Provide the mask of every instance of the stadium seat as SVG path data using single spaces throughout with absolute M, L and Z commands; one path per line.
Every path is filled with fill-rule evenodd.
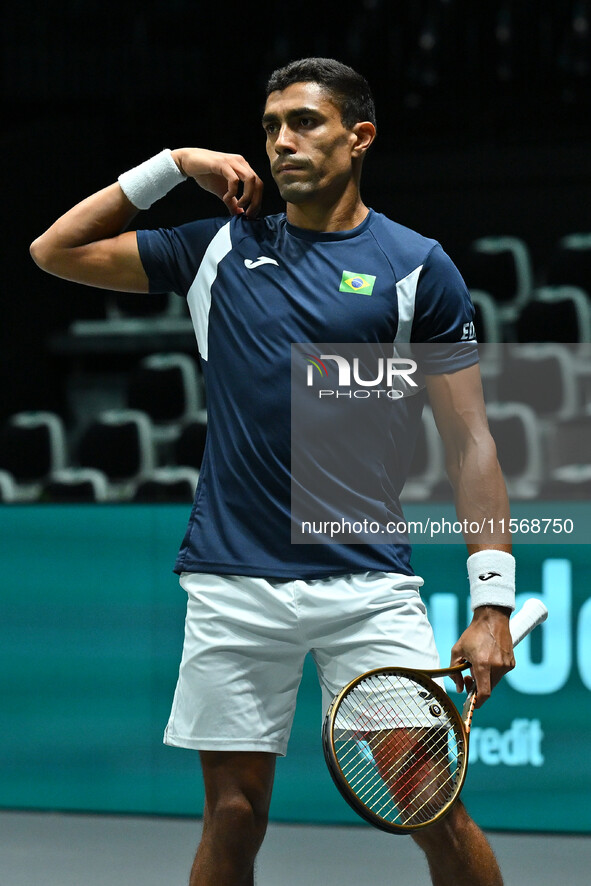
M 547 436 L 547 468 L 546 477 L 542 490 L 543 497 L 550 498 L 589 500 L 591 493 L 591 415 L 584 415 L 556 423 L 549 429 Z
M 525 404 L 532 408 L 538 419 L 547 419 L 560 420 L 573 417 L 581 405 L 574 358 L 569 346 L 562 344 L 526 344 L 513 346 L 505 351 L 502 371 L 497 381 L 497 398 L 501 403 L 516 402 Z
M 94 468 L 104 473 L 109 483 L 109 499 L 131 498 L 139 481 L 145 477 L 155 467 L 155 451 L 152 426 L 149 416 L 138 410 L 106 410 L 99 414 L 84 432 L 79 442 L 77 454 L 80 467 Z
M 143 360 L 129 378 L 127 388 L 127 404 L 130 409 L 140 410 L 149 415 L 153 423 L 155 439 L 160 443 L 176 439 L 179 435 L 182 423 L 196 416 L 203 407 L 202 382 L 194 360 L 188 355 L 182 353 L 153 354 Z
M 497 304 L 490 294 L 481 290 L 471 290 L 470 294 L 475 308 L 475 323 L 476 337 L 479 343 L 497 343 L 503 341 L 501 326 Z
M 173 293 L 164 293 L 154 294 L 117 292 L 110 294 L 106 306 L 107 320 L 117 321 L 126 318 L 141 318 L 180 317 L 187 314 L 186 301 L 182 298 Z
M 70 467 L 53 472 L 45 483 L 40 497 L 42 501 L 50 503 L 100 502 L 109 500 L 110 496 L 109 484 L 105 475 L 102 471 L 94 468 L 82 468 Z
M 44 481 L 52 471 L 62 468 L 67 461 L 67 449 L 65 431 L 62 420 L 56 413 L 45 411 L 18 412 L 6 421 L 0 432 L 0 469 L 9 473 L 14 481 L 17 500 L 33 500 L 38 497 Z
M 133 496 L 133 501 L 149 503 L 168 502 L 190 503 L 193 501 L 199 475 L 197 470 L 187 467 L 166 467 L 156 469 L 139 482 Z
M 490 294 L 498 308 L 498 315 L 501 323 L 510 323 L 514 321 L 519 311 L 529 300 L 533 284 L 533 276 L 531 259 L 528 247 L 521 238 L 507 236 L 482 237 L 474 241 L 462 265 L 462 273 L 470 290 L 480 290 Z
M 518 342 L 550 342 L 579 343 L 591 341 L 591 302 L 582 289 L 574 286 L 547 286 L 533 289 L 532 298 L 521 310 L 516 322 L 516 333 Z
M 503 403 L 489 404 L 487 411 L 489 426 L 497 448 L 497 453 L 510 498 L 523 499 L 530 499 L 538 497 L 543 477 L 543 453 L 540 427 L 533 409 L 521 403 Z
M 479 354 L 481 373 L 486 394 L 488 380 L 497 376 L 500 371 L 503 351 L 503 338 L 502 327 L 497 306 L 491 295 L 480 290 L 474 290 L 470 293 L 475 309 L 475 328 Z
M 18 500 L 18 493 L 17 486 L 14 479 L 10 473 L 0 469 L 0 503 L 10 503 Z
M 201 468 L 206 442 L 207 428 L 207 423 L 205 413 L 202 418 L 188 421 L 183 427 L 177 441 L 174 446 L 174 460 L 178 466 L 187 466 L 192 467 L 198 470 Z
M 552 252 L 544 275 L 546 284 L 562 286 L 566 285 L 581 288 L 591 299 L 591 233 L 574 233 L 563 237 L 557 242 Z
M 168 347 L 165 342 L 182 340 L 191 342 L 193 338 L 193 329 L 186 301 L 173 293 L 161 294 L 109 293 L 105 302 L 103 316 L 96 318 L 79 317 L 71 322 L 67 335 L 67 346 L 90 351 L 102 348 L 103 344 L 108 350 L 136 352 L 140 343 L 143 351 Z

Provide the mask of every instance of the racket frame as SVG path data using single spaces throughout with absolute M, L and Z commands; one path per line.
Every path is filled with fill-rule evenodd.
M 323 750 L 328 769 L 335 785 L 345 800 L 362 818 L 375 827 L 388 833 L 401 834 L 410 834 L 443 818 L 455 802 L 461 791 L 465 780 L 468 766 L 468 756 L 469 730 L 472 710 L 466 723 L 449 695 L 433 678 L 446 676 L 470 667 L 467 662 L 447 669 L 420 670 L 402 667 L 377 668 L 360 675 L 344 687 L 332 701 L 323 722 L 322 733 Z M 361 801 L 350 787 L 335 752 L 334 737 L 335 722 L 342 703 L 360 683 L 367 681 L 378 675 L 411 679 L 430 692 L 454 724 L 457 744 L 461 744 L 457 762 L 459 773 L 456 773 L 453 792 L 437 814 L 426 822 L 421 822 L 414 824 L 397 824 L 372 811 Z

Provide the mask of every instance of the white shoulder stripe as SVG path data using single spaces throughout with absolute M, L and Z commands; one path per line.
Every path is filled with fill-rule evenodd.
M 211 288 L 217 276 L 219 264 L 232 248 L 230 229 L 230 221 L 217 232 L 217 233 L 210 243 L 205 253 L 197 274 L 188 292 L 187 299 L 197 341 L 199 353 L 204 360 L 208 360 L 208 339 L 209 317 L 211 305 Z
M 410 342 L 411 333 L 415 310 L 415 300 L 419 277 L 422 270 L 423 265 L 421 265 L 396 284 L 396 288 L 398 303 L 398 310 L 399 316 L 397 333 L 395 339 L 396 342 Z

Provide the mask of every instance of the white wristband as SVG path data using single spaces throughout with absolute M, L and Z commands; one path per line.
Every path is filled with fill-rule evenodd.
M 155 202 L 163 197 L 178 184 L 188 178 L 180 170 L 175 162 L 169 149 L 164 149 L 163 151 L 137 166 L 119 176 L 118 181 L 122 190 L 131 203 L 139 209 L 144 210 L 149 208 Z
M 493 549 L 484 549 L 476 552 L 468 557 L 467 563 L 470 588 L 472 610 L 484 605 L 495 605 L 515 610 L 515 558 L 507 552 Z

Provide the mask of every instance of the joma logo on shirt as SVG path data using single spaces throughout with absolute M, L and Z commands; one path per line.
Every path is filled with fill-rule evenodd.
M 261 266 L 266 264 L 278 266 L 278 262 L 274 259 L 266 256 L 259 256 L 256 260 L 248 259 L 244 259 L 244 264 L 247 269 L 255 269 Z

